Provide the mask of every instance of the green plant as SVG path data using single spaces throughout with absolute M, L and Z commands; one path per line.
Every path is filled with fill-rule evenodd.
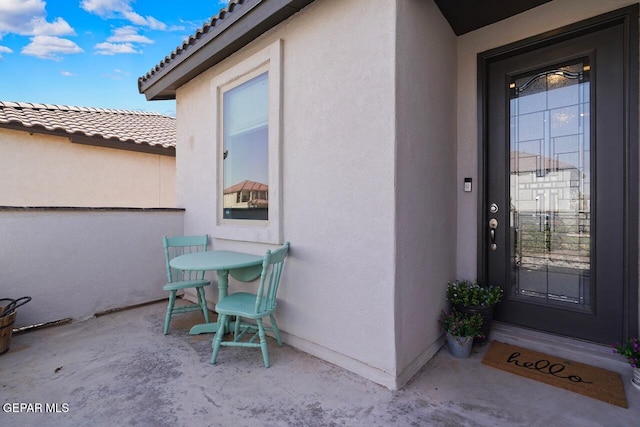
M 620 354 L 626 358 L 628 363 L 634 368 L 640 368 L 640 342 L 638 338 L 630 338 L 623 344 L 620 343 L 612 344 L 613 352 Z
M 483 321 L 481 316 L 477 313 L 471 316 L 454 310 L 448 314 L 444 311 L 442 311 L 438 321 L 443 331 L 455 336 L 465 336 L 482 337 L 484 336 L 481 331 Z
M 462 305 L 467 307 L 474 306 L 488 306 L 497 304 L 501 300 L 503 293 L 502 289 L 498 286 L 491 285 L 487 286 L 483 285 L 478 282 L 473 282 L 466 280 L 457 280 L 459 281 L 449 283 L 447 289 L 447 299 L 454 305 Z

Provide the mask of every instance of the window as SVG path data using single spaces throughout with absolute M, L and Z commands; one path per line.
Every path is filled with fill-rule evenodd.
M 217 156 L 216 165 L 217 170 L 215 238 L 278 244 L 282 243 L 280 216 L 280 162 L 281 41 L 277 41 L 215 77 L 213 81 L 212 92 L 216 98 L 215 106 L 217 122 L 216 149 Z
M 268 220 L 268 71 L 253 78 L 224 92 L 222 96 L 223 131 L 223 219 Z

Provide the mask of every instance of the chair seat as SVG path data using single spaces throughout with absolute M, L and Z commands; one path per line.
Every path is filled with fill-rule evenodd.
M 209 286 L 211 283 L 207 280 L 191 280 L 187 281 L 179 281 L 168 283 L 163 286 L 163 290 L 168 291 L 176 290 L 194 287 L 200 287 Z
M 218 314 L 238 315 L 246 318 L 255 319 L 259 319 L 268 315 L 274 311 L 272 310 L 261 310 L 256 313 L 255 310 L 256 295 L 251 293 L 239 292 L 227 296 L 215 305 L 215 309 Z
M 267 250 L 263 259 L 259 285 L 256 293 L 239 292 L 223 297 L 215 306 L 215 310 L 218 314 L 218 330 L 212 343 L 213 350 L 211 363 L 215 364 L 221 347 L 260 347 L 263 356 L 264 366 L 268 368 L 270 364 L 267 345 L 266 331 L 272 331 L 279 346 L 284 344 L 274 314 L 277 302 L 277 292 L 284 262 L 289 250 L 289 242 L 285 242 L 285 245 L 273 251 Z M 223 337 L 228 329 L 231 317 L 235 317 L 233 339 L 223 341 Z M 253 336 L 247 341 L 242 339 L 247 332 Z M 269 319 L 269 325 L 265 326 L 263 322 L 265 317 Z M 242 318 L 253 320 L 245 323 Z M 255 277 L 255 269 L 250 273 Z M 259 338 L 259 342 L 255 341 Z

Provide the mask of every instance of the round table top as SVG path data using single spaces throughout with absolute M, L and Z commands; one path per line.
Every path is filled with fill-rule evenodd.
M 215 250 L 186 254 L 173 258 L 170 262 L 171 267 L 182 270 L 195 270 L 199 271 L 208 270 L 227 270 L 253 266 L 261 265 L 263 261 L 263 256 L 237 252 Z

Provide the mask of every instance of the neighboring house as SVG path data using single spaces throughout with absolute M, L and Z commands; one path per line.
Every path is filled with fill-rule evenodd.
M 576 151 L 573 146 L 570 153 L 551 153 L 552 159 L 542 153 L 511 151 L 510 157 L 511 235 L 514 262 L 518 267 L 518 282 L 511 292 L 538 298 L 556 299 L 583 305 L 590 292 L 588 288 L 590 274 L 591 232 L 590 197 L 588 192 L 590 179 L 587 167 L 583 163 L 590 160 L 575 157 Z M 563 270 L 580 271 L 580 275 L 574 275 L 573 281 L 564 279 L 570 286 L 564 286 L 562 292 L 547 292 L 548 281 L 527 280 L 528 276 L 536 276 L 540 268 L 555 269 L 561 275 Z M 563 162 L 558 158 L 565 158 L 568 162 Z
M 245 180 L 223 190 L 224 197 L 223 204 L 225 218 L 239 218 L 241 214 L 245 219 L 268 219 L 268 186 L 264 184 L 247 180 Z
M 574 213 L 587 210 L 590 201 L 588 192 L 584 192 L 589 186 L 589 176 L 574 164 L 551 159 L 543 155 L 517 151 L 510 151 L 510 194 L 519 196 L 517 200 L 512 200 L 513 208 L 520 212 L 541 212 L 546 211 Z
M 246 180 L 224 189 L 224 207 L 237 208 L 268 207 L 268 186 L 261 183 Z
M 393 389 L 405 384 L 443 345 L 437 322 L 449 280 L 474 278 L 502 286 L 507 295 L 496 311 L 496 318 L 506 324 L 548 332 L 551 343 L 557 335 L 605 344 L 638 334 L 638 4 L 628 0 L 539 0 L 470 2 L 459 0 L 235 0 L 139 80 L 139 90 L 150 100 L 177 99 L 178 140 L 177 149 L 177 206 L 186 209 L 185 232 L 210 234 L 216 249 L 237 249 L 260 253 L 287 240 L 292 244 L 277 313 L 287 343 Z M 531 197 L 510 187 L 510 151 L 548 155 L 574 165 L 582 182 L 557 184 L 570 190 L 584 185 L 591 202 L 572 204 L 590 224 L 585 231 L 597 234 L 580 266 L 550 264 L 547 257 L 529 257 L 525 266 L 514 252 L 514 197 Z M 223 189 L 243 180 L 262 182 L 269 187 L 268 218 L 256 221 L 225 218 Z M 497 219 L 495 233 L 489 233 L 489 219 Z M 540 250 L 549 252 L 555 246 L 544 243 Z
M 0 102 L 0 168 L 3 178 L 0 190 L 0 206 L 134 207 L 175 207 L 175 153 L 176 131 L 175 118 L 155 113 L 20 102 Z

